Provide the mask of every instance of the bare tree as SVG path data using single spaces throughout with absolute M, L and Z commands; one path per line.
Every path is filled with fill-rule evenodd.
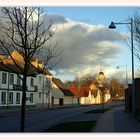
M 57 65 L 57 64 L 61 62 L 61 58 L 59 56 L 60 56 L 63 51 L 63 50 L 56 51 L 57 45 L 58 47 L 57 42 L 56 44 L 53 40 L 52 42 L 52 38 L 50 38 L 48 42 L 47 47 L 40 50 L 39 53 L 40 54 L 41 52 L 41 55 L 37 56 L 42 60 L 44 60 L 43 63 L 43 65 L 42 70 L 44 75 L 43 76 L 42 94 L 42 109 L 44 109 L 44 100 L 45 92 L 48 94 L 46 94 L 48 97 L 48 109 L 50 106 L 50 97 L 51 83 L 50 79 L 47 79 L 46 75 L 44 78 L 46 66 L 48 68 L 46 69 L 51 69 Z M 56 58 L 57 58 L 59 57 L 59 58 L 56 62 Z
M 115 78 L 111 78 L 109 82 L 110 92 L 111 92 L 111 96 L 115 98 L 116 96 L 117 94 L 118 96 L 119 97 L 124 97 L 125 91 L 125 84 L 120 82 L 119 80 Z
M 140 64 L 140 17 L 139 8 L 136 13 L 134 13 L 133 17 L 131 17 L 133 20 L 133 30 L 132 28 L 133 32 L 134 46 L 134 54 L 139 64 Z M 132 48 L 131 43 L 129 38 L 128 41 L 127 45 L 129 46 L 130 50 L 132 49 L 131 46 Z M 129 31 L 131 32 L 130 26 L 128 26 Z
M 96 80 L 96 74 L 91 74 L 93 75 L 90 74 L 85 75 L 80 77 L 75 77 L 75 79 L 71 81 L 66 81 L 65 84 L 67 84 L 69 86 L 80 86 L 78 85 L 83 86 L 88 86 L 92 84 L 92 82 Z
M 35 57 L 39 58 L 40 54 L 41 56 L 42 50 L 49 52 L 45 55 L 48 56 L 44 59 L 45 67 L 51 59 L 55 57 L 56 57 L 56 53 L 54 56 L 54 48 L 52 52 L 52 50 L 47 49 L 46 45 L 49 41 L 54 35 L 53 21 L 52 20 L 45 24 L 46 20 L 46 18 L 45 13 L 43 9 L 38 7 L 12 7 L 14 8 L 7 7 L 3 7 L 1 11 L 2 13 L 1 17 L 0 30 L 1 35 L 0 40 L 0 50 L 1 54 L 5 55 L 9 55 L 12 60 L 13 60 L 14 64 L 18 69 L 23 76 L 24 77 L 20 77 L 22 80 L 22 99 L 21 112 L 20 131 L 23 132 L 25 131 L 25 116 L 26 96 L 26 84 L 29 70 L 32 58 Z M 15 50 L 22 54 L 24 60 L 24 64 L 22 69 L 21 67 L 13 57 L 10 53 L 14 50 Z M 1 63 L 6 66 L 4 62 L 4 59 L 0 59 Z M 53 67 L 55 64 L 54 62 Z M 13 68 L 12 71 L 14 72 Z M 7 68 L 10 69 L 10 67 Z

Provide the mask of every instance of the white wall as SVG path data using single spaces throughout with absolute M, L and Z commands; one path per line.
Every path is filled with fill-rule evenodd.
M 88 97 L 81 97 L 80 100 L 80 104 L 101 104 L 102 102 L 101 95 L 100 97 L 100 92 L 99 89 L 96 97 L 94 97 L 94 94 L 93 96 L 89 90 L 89 94 Z M 110 94 L 108 93 L 109 94 L 105 94 L 104 99 L 105 103 L 106 102 L 110 99 Z
M 55 98 L 54 99 L 54 105 L 59 105 L 59 99 Z
M 50 92 L 48 91 L 52 90 L 49 88 L 52 88 L 47 85 L 48 83 L 46 82 L 50 82 L 50 80 L 47 76 L 42 74 L 38 74 L 36 78 L 36 84 L 38 87 L 38 89 L 36 101 L 37 104 L 42 104 L 42 102 L 45 104 L 47 104 L 49 99 L 49 96 Z M 43 86 L 44 84 L 44 89 L 43 90 Z M 40 80 L 41 77 L 41 82 Z M 43 82 L 44 79 L 44 83 Z
M 0 71 L 0 106 L 8 106 L 6 105 L 11 106 L 17 106 L 21 105 L 22 95 L 22 91 L 19 91 L 13 90 L 13 87 L 14 84 L 15 85 L 17 85 L 17 74 L 12 73 L 14 76 L 14 81 L 13 86 L 12 84 L 11 86 L 9 83 L 8 80 L 9 79 L 8 76 L 10 73 L 8 72 Z M 27 80 L 28 91 L 26 93 L 26 99 L 27 97 L 26 105 L 34 105 L 36 104 L 37 92 L 33 91 L 35 90 L 35 88 L 30 86 L 30 81 L 31 77 L 28 77 Z M 13 92 L 13 103 L 11 104 L 10 105 L 7 101 L 8 100 L 7 97 L 8 97 L 7 95 L 9 95 L 9 92 Z M 6 92 L 6 102 L 7 103 L 3 104 L 1 102 L 1 94 L 2 92 Z M 7 77 L 6 84 L 2 84 L 2 74 L 3 72 L 7 74 Z M 17 104 L 16 101 L 16 93 L 20 92 L 18 93 L 20 93 L 20 104 Z M 31 103 L 29 99 L 30 98 L 30 94 L 33 93 L 33 103 Z M 38 85 L 36 83 L 36 78 L 34 78 L 34 85 Z M 20 80 L 20 84 L 22 87 L 22 80 Z
M 49 99 L 51 105 L 51 97 L 54 97 L 54 105 L 59 105 L 59 99 L 62 98 L 63 98 L 63 104 L 76 104 L 78 103 L 78 99 L 73 97 L 74 96 L 64 96 L 64 94 L 52 81 L 52 76 L 47 76 L 42 74 L 38 74 L 37 77 L 28 77 L 27 79 L 27 83 L 28 91 L 26 92 L 26 96 L 27 100 L 26 103 L 27 105 L 31 105 L 42 104 L 42 101 L 44 104 L 48 104 Z M 3 105 L 1 103 L 1 93 L 2 91 L 6 91 L 6 97 L 8 92 L 13 92 L 13 104 L 9 104 L 9 106 L 17 106 L 21 105 L 21 101 L 20 102 L 20 104 L 16 104 L 16 93 L 19 92 L 20 94 L 20 100 L 22 99 L 22 91 L 17 91 L 13 90 L 13 85 L 9 85 L 9 91 L 8 88 L 8 72 L 4 72 L 7 73 L 7 82 L 6 84 L 2 84 L 2 71 L 0 71 L 0 106 L 6 106 L 7 104 L 7 102 Z M 17 85 L 17 74 L 14 74 L 13 72 L 14 78 L 14 85 Z M 29 99 L 31 93 L 33 93 L 33 103 L 30 102 Z M 32 88 L 31 86 L 31 78 L 35 79 L 34 80 L 34 84 Z M 43 95 L 43 77 L 44 79 L 44 84 L 45 82 L 44 91 L 44 98 Z M 48 89 L 48 86 L 45 84 L 49 81 L 51 84 Z M 38 91 L 35 91 L 35 86 L 38 86 Z M 39 78 L 40 76 L 42 80 L 40 81 L 39 82 Z M 21 79 L 20 84 L 22 87 L 22 81 Z M 39 95 L 41 93 L 40 97 L 39 99 Z M 50 93 L 49 91 L 50 89 Z M 7 101 L 7 99 L 5 100 Z M 42 100 L 43 98 L 43 102 Z
M 78 104 L 78 97 L 73 97 L 73 104 Z
M 0 106 L 8 106 L 6 105 L 11 106 L 17 106 L 21 105 L 22 97 L 22 92 L 20 91 L 11 91 L 9 92 L 13 92 L 13 102 L 11 105 L 8 101 L 7 103 L 7 97 L 8 93 L 7 95 L 8 92 L 5 90 L 1 90 L 0 93 Z M 33 98 L 33 103 L 32 103 L 29 101 L 30 95 L 32 92 L 27 92 L 26 94 L 27 102 L 26 100 L 26 105 L 35 105 L 36 103 L 36 96 L 34 95 Z M 1 103 L 1 94 L 2 92 L 6 92 L 6 103 L 4 104 Z M 18 105 L 16 102 L 16 93 L 20 93 L 20 102 Z M 34 94 L 35 94 L 36 93 L 32 93 Z

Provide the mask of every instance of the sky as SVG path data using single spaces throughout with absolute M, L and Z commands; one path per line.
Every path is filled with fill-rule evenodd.
M 75 7 L 62 6 L 64 7 L 44 7 L 48 14 L 50 16 L 48 17 L 53 19 L 56 27 L 55 37 L 54 42 L 57 42 L 59 49 L 64 49 L 63 55 L 62 53 L 61 57 L 61 61 L 52 72 L 55 76 L 59 78 L 63 81 L 72 80 L 77 76 L 79 77 L 82 75 L 99 73 L 101 69 L 107 78 L 113 76 L 120 77 L 125 77 L 126 73 L 126 64 L 127 66 L 127 72 L 131 77 L 131 51 L 127 45 L 126 40 L 128 37 L 129 32 L 127 26 L 128 25 L 118 25 L 116 29 L 111 31 L 108 27 L 111 21 L 118 22 L 129 22 L 128 19 L 130 17 L 138 10 L 138 7 L 128 7 L 124 6 L 116 7 L 108 7 L 102 6 L 98 7 L 91 6 L 93 7 L 79 7 L 73 6 Z M 138 65 L 135 60 L 135 71 Z M 120 68 L 116 69 L 119 64 Z
M 59 51 L 63 50 L 63 52 L 60 56 L 62 61 L 51 71 L 55 77 L 59 78 L 63 81 L 72 80 L 76 77 L 80 77 L 87 74 L 97 74 L 102 70 L 107 78 L 114 76 L 125 79 L 126 71 L 126 64 L 127 66 L 127 72 L 131 77 L 131 52 L 126 44 L 126 40 L 128 39 L 129 34 L 130 34 L 126 25 L 118 25 L 115 30 L 107 29 L 111 21 L 118 22 L 127 22 L 128 17 L 130 17 L 137 11 L 138 7 L 121 7 L 123 6 L 117 7 L 107 7 L 103 6 L 97 7 L 98 6 L 86 7 L 77 7 L 75 6 L 71 7 L 65 6 L 61 7 L 49 6 L 48 7 L 44 7 L 47 14 L 46 15 L 47 17 L 44 23 L 46 28 L 50 20 L 54 20 L 53 30 L 55 30 L 55 35 L 52 40 L 52 45 L 57 43 L 56 51 L 60 52 Z M 119 69 L 115 69 L 118 64 L 120 67 Z

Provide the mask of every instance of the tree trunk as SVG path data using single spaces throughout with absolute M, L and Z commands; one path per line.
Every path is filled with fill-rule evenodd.
M 23 76 L 22 92 L 22 98 L 21 111 L 21 115 L 20 128 L 20 132 L 24 132 L 25 130 L 25 115 L 26 101 L 26 86 L 27 76 L 25 73 Z

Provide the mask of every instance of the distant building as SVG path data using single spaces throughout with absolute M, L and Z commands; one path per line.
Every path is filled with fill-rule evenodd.
M 74 87 L 74 86 L 69 87 L 69 88 L 73 93 L 74 94 L 79 98 L 79 103 L 82 104 L 100 104 L 104 102 L 102 101 L 106 102 L 110 99 L 111 95 L 110 97 L 109 89 L 105 83 L 104 82 L 105 76 L 104 78 L 104 73 L 102 72 L 100 72 L 98 76 L 98 81 L 95 82 L 95 81 L 89 86 Z
M 52 96 L 51 94 L 52 98 L 52 106 L 53 104 L 56 105 L 63 105 L 74 104 L 78 104 L 78 98 L 75 96 L 74 95 L 69 89 L 61 80 L 56 78 L 52 78 L 52 90 L 51 88 Z
M 75 96 L 79 98 L 79 103 L 82 104 L 100 104 L 102 103 L 101 94 L 100 96 L 99 90 L 95 89 L 94 90 L 90 88 L 92 87 L 90 86 L 94 86 L 94 84 L 90 85 L 88 88 L 88 86 L 80 87 L 81 88 L 73 86 L 72 86 L 68 88 L 72 91 Z M 107 102 L 110 98 L 109 90 L 107 90 L 104 97 L 104 102 Z

